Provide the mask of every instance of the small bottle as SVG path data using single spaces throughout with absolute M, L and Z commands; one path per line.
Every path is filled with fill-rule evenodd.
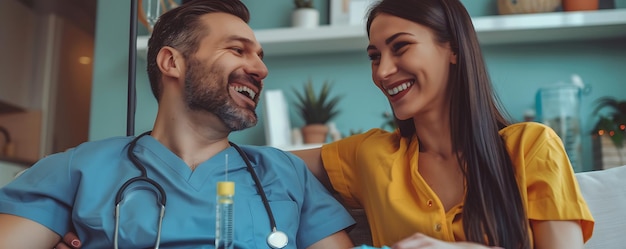
M 235 186 L 234 182 L 229 181 L 217 182 L 216 212 L 216 225 L 215 248 L 218 249 L 234 249 L 234 226 L 233 228 L 234 194 Z

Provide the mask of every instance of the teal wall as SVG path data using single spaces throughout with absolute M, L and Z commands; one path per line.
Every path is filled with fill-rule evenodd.
M 541 87 L 570 80 L 571 74 L 579 74 L 585 83 L 591 85 L 592 91 L 582 98 L 582 116 L 584 169 L 591 169 L 592 162 L 589 132 L 595 119 L 590 114 L 594 100 L 602 96 L 614 96 L 622 99 L 626 98 L 626 40 L 606 40 L 587 42 L 568 42 L 487 46 L 483 48 L 489 71 L 500 98 L 513 118 L 520 120 L 525 110 L 534 108 L 535 93 Z M 326 80 L 331 80 L 336 83 L 333 88 L 334 93 L 345 96 L 340 105 L 341 113 L 334 121 L 345 136 L 352 130 L 364 130 L 381 126 L 383 122 L 382 113 L 390 110 L 388 103 L 371 82 L 369 64 L 365 52 L 348 52 L 325 55 L 312 55 L 273 57 L 269 54 L 266 60 L 270 73 L 265 82 L 266 89 L 283 89 L 290 100 L 292 88 L 299 87 L 310 77 L 317 85 Z M 128 50 L 128 19 L 130 7 L 126 1 L 98 1 L 98 8 L 90 132 L 90 140 L 126 134 L 126 105 Z M 243 0 L 250 7 L 252 18 L 250 26 L 259 29 L 288 26 L 292 4 L 291 0 L 267 1 Z M 145 71 L 146 63 L 140 59 L 137 64 L 137 94 L 136 133 L 151 129 L 156 112 L 156 103 L 151 95 Z M 237 143 L 265 145 L 263 117 L 256 127 L 232 134 L 231 139 Z M 463 0 L 472 16 L 492 15 L 496 13 L 495 0 Z M 316 0 L 317 8 L 322 10 L 321 19 L 324 24 L 327 19 L 327 1 Z M 299 127 L 303 122 L 292 112 L 292 126 Z M 140 26 L 141 32 L 145 34 L 145 30 Z M 257 112 L 262 116 L 260 107 Z

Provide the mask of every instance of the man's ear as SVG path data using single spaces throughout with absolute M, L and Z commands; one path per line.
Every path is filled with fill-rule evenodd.
M 156 63 L 163 76 L 176 78 L 180 78 L 184 76 L 184 71 L 185 65 L 183 57 L 181 53 L 175 49 L 168 46 L 164 46 L 158 53 L 156 59 Z

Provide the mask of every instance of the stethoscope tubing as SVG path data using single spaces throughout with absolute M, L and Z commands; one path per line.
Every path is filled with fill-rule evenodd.
M 258 192 L 261 197 L 270 221 L 270 228 L 272 231 L 276 231 L 276 224 L 273 213 L 270 206 L 269 207 L 269 202 L 266 196 L 259 179 L 246 153 L 243 152 L 239 146 L 231 142 L 228 143 L 235 148 L 242 157 L 245 163 L 246 163 L 247 169 L 250 173 L 255 183 Z
M 114 245 L 114 249 L 118 249 L 120 211 L 120 207 L 124 193 L 131 183 L 142 181 L 146 182 L 158 190 L 158 205 L 160 209 L 158 221 L 158 229 L 154 248 L 158 249 L 160 244 L 163 219 L 164 218 L 166 203 L 166 192 L 159 183 L 148 177 L 146 169 L 133 152 L 137 142 L 140 138 L 151 133 L 151 131 L 143 133 L 135 138 L 129 143 L 127 155 L 132 164 L 140 171 L 140 175 L 132 178 L 123 183 L 116 193 L 115 202 L 115 210 Z M 245 162 L 248 171 L 254 180 L 257 191 L 261 198 L 269 219 L 271 231 L 267 241 L 271 248 L 280 248 L 284 247 L 282 242 L 278 245 L 274 245 L 273 239 L 275 235 L 280 234 L 280 239 L 286 246 L 287 236 L 283 233 L 277 230 L 275 219 L 264 190 L 260 181 L 246 153 L 237 145 L 229 141 L 229 144 L 235 149 Z

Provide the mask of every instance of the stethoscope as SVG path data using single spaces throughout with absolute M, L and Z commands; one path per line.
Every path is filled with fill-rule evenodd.
M 129 185 L 135 182 L 142 181 L 146 182 L 154 187 L 158 190 L 158 194 L 157 198 L 160 209 L 158 221 L 158 228 L 154 248 L 158 249 L 160 245 L 161 234 L 163 217 L 164 217 L 166 201 L 166 194 L 162 186 L 147 176 L 147 172 L 145 168 L 141 163 L 133 152 L 137 142 L 142 137 L 151 133 L 148 131 L 136 137 L 129 143 L 128 156 L 134 165 L 141 173 L 141 175 L 130 179 L 123 184 L 117 192 L 115 200 L 115 216 L 114 239 L 114 248 L 118 249 L 119 224 L 120 210 L 120 204 L 123 199 L 123 193 Z M 256 173 L 253 168 L 249 159 L 246 154 L 242 151 L 240 147 L 233 143 L 229 142 L 230 145 L 235 148 L 244 161 L 254 181 L 258 192 L 261 197 L 270 222 L 271 231 L 266 240 L 267 243 L 271 248 L 276 249 L 284 248 L 288 242 L 288 237 L 284 232 L 277 230 L 275 220 L 267 198 Z

